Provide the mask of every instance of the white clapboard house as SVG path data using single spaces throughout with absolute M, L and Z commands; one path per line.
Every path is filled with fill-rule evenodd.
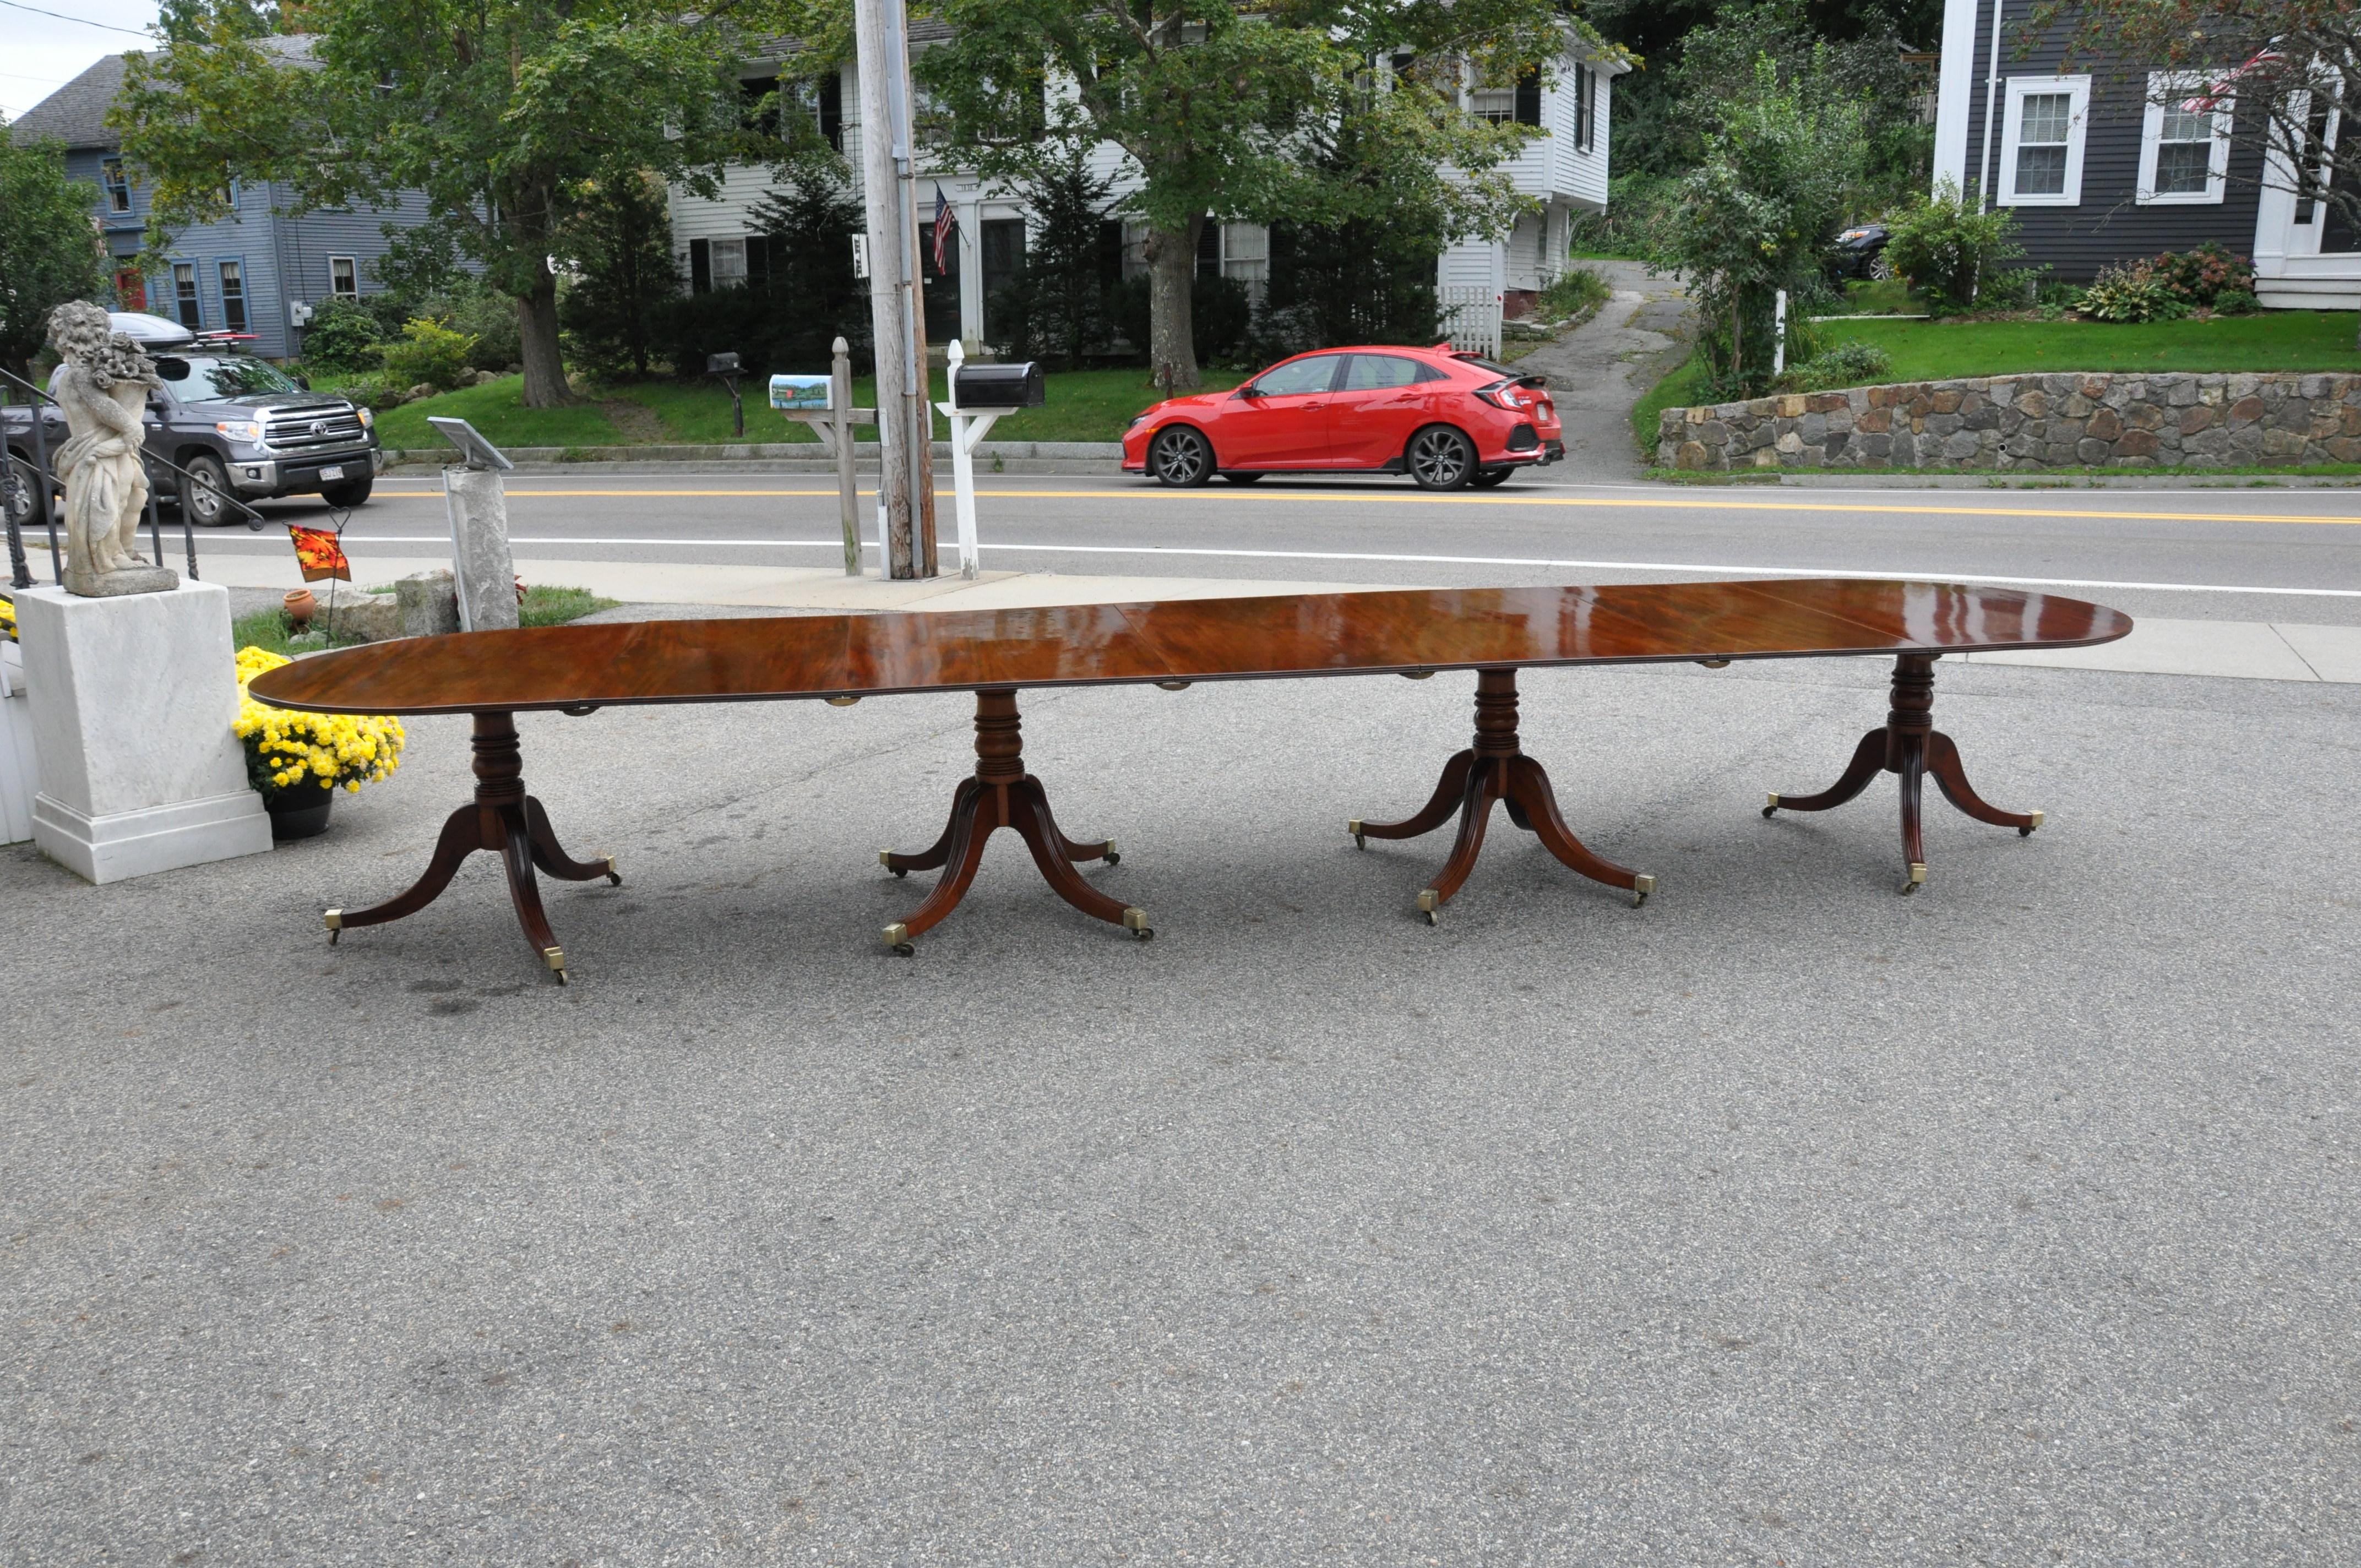
M 1520 315 L 1565 264 L 1574 214 L 1603 212 L 1609 197 L 1609 82 L 1629 66 L 1589 59 L 1569 29 L 1567 53 L 1548 82 L 1532 78 L 1517 88 L 1467 91 L 1471 112 L 1542 129 L 1508 168 L 1517 189 L 1538 203 L 1505 238 L 1462 240 L 1438 258 L 1437 285 L 1446 314 L 1460 309 L 1470 324 L 1488 315 L 1495 339 L 1500 314 Z M 954 164 L 925 165 L 919 192 L 929 344 L 994 342 L 988 301 L 1022 263 L 1027 239 L 1022 203 Z M 675 186 L 670 205 L 681 275 L 694 291 L 760 279 L 774 240 L 757 232 L 750 215 L 771 184 L 768 168 L 746 165 L 727 171 L 719 198 L 708 199 Z M 825 137 L 844 154 L 858 189 L 862 115 L 855 66 L 849 60 L 793 111 L 812 114 Z M 1268 276 L 1268 234 L 1258 224 L 1208 223 L 1201 241 L 1198 269 L 1253 284 Z M 934 267 L 931 216 L 938 187 L 954 215 L 956 238 L 941 276 Z M 1144 270 L 1141 225 L 1111 224 L 1108 248 L 1127 273 Z M 1105 144 L 1094 155 L 1102 172 L 1114 175 L 1118 197 L 1136 172 L 1117 148 Z M 784 49 L 742 72 L 750 99 L 772 88 Z M 914 50 L 943 36 L 939 24 L 921 21 L 911 27 Z

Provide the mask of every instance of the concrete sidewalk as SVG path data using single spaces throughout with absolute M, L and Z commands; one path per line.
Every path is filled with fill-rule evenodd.
M 528 581 L 582 587 L 620 602 L 836 610 L 950 610 L 1370 590 L 1371 584 L 1203 577 L 1082 576 L 986 572 L 973 583 L 951 576 L 913 582 L 847 577 L 839 568 L 675 565 L 525 557 L 518 565 Z M 1972 662 L 2120 672 L 2343 684 L 2361 681 L 2361 627 L 2141 618 L 2130 637 L 2099 648 L 2045 652 L 1973 654 Z M 209 581 L 243 587 L 294 587 L 302 581 L 292 557 L 275 554 L 212 557 L 203 565 Z M 361 588 L 448 562 L 422 559 L 372 559 L 362 570 Z

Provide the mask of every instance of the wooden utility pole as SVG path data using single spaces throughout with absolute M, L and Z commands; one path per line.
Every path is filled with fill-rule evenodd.
M 904 0 L 855 0 L 862 163 L 868 232 L 880 444 L 880 492 L 884 520 L 881 559 L 883 575 L 899 579 L 937 575 L 931 449 L 932 413 L 927 403 L 927 367 L 907 49 L 907 25 Z

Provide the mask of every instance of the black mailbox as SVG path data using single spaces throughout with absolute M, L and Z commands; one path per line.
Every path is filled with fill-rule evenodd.
M 962 364 L 957 370 L 953 390 L 955 403 L 961 411 L 1014 409 L 1043 406 L 1047 400 L 1042 370 L 1036 362 L 992 364 Z
M 741 356 L 735 352 L 708 354 L 707 374 L 713 376 L 730 376 L 739 374 L 741 370 Z

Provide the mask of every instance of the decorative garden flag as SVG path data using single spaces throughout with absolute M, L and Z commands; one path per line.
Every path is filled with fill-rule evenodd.
M 349 562 L 341 549 L 337 535 L 334 532 L 288 524 L 304 582 L 313 582 L 334 578 L 349 582 L 351 578 Z

